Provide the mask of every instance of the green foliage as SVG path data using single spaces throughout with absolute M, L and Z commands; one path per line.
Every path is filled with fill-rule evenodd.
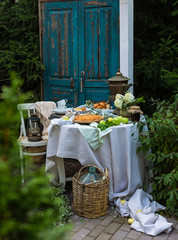
M 0 116 L 1 114 L 0 123 L 0 153 L 4 153 L 7 158 L 8 152 L 9 154 L 9 149 L 14 143 L 18 137 L 19 119 L 19 114 L 17 114 L 17 103 L 21 103 L 25 102 L 25 99 L 29 97 L 30 93 L 23 94 L 20 92 L 20 88 L 22 85 L 22 81 L 19 80 L 16 73 L 12 72 L 10 75 L 11 83 L 11 87 L 4 86 L 2 89 L 1 97 L 0 98 L 4 101 L 0 102 Z
M 117 125 L 113 123 L 115 122 L 107 120 L 105 121 L 101 121 L 104 123 L 99 123 L 97 126 L 98 129 L 99 127 L 101 131 L 102 131 L 108 128 L 108 127 L 115 126 Z
M 51 202 L 55 202 L 57 203 L 54 207 L 53 205 L 53 209 L 55 217 L 57 220 L 58 225 L 62 225 L 63 226 L 67 221 L 68 223 L 69 217 L 70 217 L 72 213 L 72 208 L 71 210 L 70 203 L 68 197 L 64 194 L 65 192 L 63 186 L 59 184 L 55 185 L 50 187 L 50 196 Z
M 178 5 L 176 0 L 159 0 L 149 1 L 135 0 L 135 23 L 134 43 L 135 47 L 134 56 L 135 70 L 134 68 L 135 94 L 137 96 L 144 96 L 147 103 L 142 105 L 145 112 L 150 115 L 154 112 L 155 109 L 150 103 L 151 96 L 154 99 L 168 99 L 178 87 L 178 63 L 177 59 L 178 47 L 177 41 L 178 35 L 178 17 L 177 13 Z
M 161 102 L 157 103 L 156 111 L 151 119 L 147 117 L 147 122 L 149 129 L 147 134 L 143 134 L 141 131 L 139 137 L 141 144 L 137 151 L 143 151 L 145 154 L 148 153 L 146 158 L 153 163 L 153 194 L 154 198 L 166 206 L 167 211 L 178 215 L 177 203 L 178 199 L 177 189 L 178 171 L 178 123 L 177 121 L 178 117 L 178 113 L 177 109 L 178 105 L 178 95 L 177 93 L 171 103 L 165 100 Z
M 71 211 L 67 199 L 63 196 L 63 192 L 60 187 L 51 187 L 49 181 L 49 177 L 51 177 L 44 174 L 44 169 L 35 170 L 27 172 L 25 178 L 25 184 L 22 185 L 20 171 L 20 158 L 17 144 L 18 128 L 20 125 L 20 118 L 19 113 L 17 110 L 17 104 L 25 101 L 26 94 L 20 94 L 19 89 L 22 83 L 18 78 L 16 74 L 12 72 L 11 77 L 11 87 L 3 87 L 3 91 L 1 95 L 0 112 L 1 117 L 0 120 L 0 198 L 0 239 L 4 239 L 19 240 L 24 239 L 28 240 L 35 239 L 33 240 L 42 239 L 64 239 L 66 231 L 71 226 L 65 224 L 67 221 Z
M 90 108 L 92 108 L 94 104 L 92 104 L 94 103 L 89 100 L 86 100 L 85 103 L 85 105 L 89 107 Z
M 44 68 L 40 61 L 39 50 L 39 37 L 38 14 L 38 1 L 34 0 L 29 1 L 27 0 L 12 1 L 10 0 L 0 1 L 0 68 L 1 70 L 0 75 L 0 79 L 8 79 L 8 71 L 13 71 L 14 69 L 23 80 L 24 78 L 24 85 L 22 86 L 24 91 L 29 90 L 34 90 L 38 96 L 40 94 L 41 74 L 41 70 Z

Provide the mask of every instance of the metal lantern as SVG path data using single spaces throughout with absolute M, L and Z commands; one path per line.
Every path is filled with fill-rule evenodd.
M 130 79 L 122 75 L 122 72 L 121 74 L 120 69 L 118 69 L 118 73 L 117 71 L 116 76 L 112 77 L 113 78 L 108 79 L 108 82 L 111 94 L 112 101 L 116 100 L 115 99 L 115 95 L 117 94 L 121 94 L 124 95 L 127 90 L 128 90 L 131 85 L 132 87 L 132 83 L 128 84 L 128 82 Z
M 27 132 L 28 140 L 32 142 L 34 142 L 41 141 L 42 139 L 42 127 L 39 117 L 35 114 L 30 114 L 32 115 L 28 118 L 27 125 Z

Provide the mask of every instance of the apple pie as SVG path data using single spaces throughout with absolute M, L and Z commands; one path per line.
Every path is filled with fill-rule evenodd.
M 76 116 L 74 119 L 74 122 L 77 123 L 87 123 L 98 122 L 103 119 L 103 116 L 95 115 L 78 115 L 80 116 Z

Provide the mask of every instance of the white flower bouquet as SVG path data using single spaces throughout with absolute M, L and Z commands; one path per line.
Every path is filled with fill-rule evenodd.
M 146 101 L 142 98 L 144 97 L 136 98 L 135 98 L 133 94 L 131 92 L 127 91 L 125 94 L 125 95 L 120 94 L 116 94 L 116 95 L 115 99 L 114 104 L 116 107 L 117 108 L 124 110 L 127 110 L 130 106 L 135 105 L 141 102 L 145 102 Z

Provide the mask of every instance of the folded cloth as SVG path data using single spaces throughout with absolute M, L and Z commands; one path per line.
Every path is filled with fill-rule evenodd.
M 118 198 L 114 200 L 116 207 L 116 208 L 120 213 L 123 216 L 129 216 L 135 220 L 131 225 L 131 228 L 135 230 L 143 232 L 149 235 L 155 236 L 163 232 L 169 233 L 172 229 L 172 223 L 167 222 L 166 218 L 165 218 L 158 214 L 155 214 L 156 211 L 163 210 L 165 209 L 165 207 L 155 201 L 152 201 L 153 199 L 151 195 L 145 192 L 141 189 L 137 189 L 133 196 L 127 201 L 122 200 Z
M 52 112 L 56 107 L 56 103 L 51 101 L 39 101 L 41 102 L 37 102 L 35 103 L 35 107 L 38 117 L 39 117 L 41 122 L 43 126 L 43 133 L 42 131 L 43 140 L 47 140 L 48 136 L 48 128 L 50 124 L 50 122 L 49 118 Z
M 73 124 L 73 117 L 69 118 L 69 120 L 65 120 L 62 118 L 58 119 L 58 125 L 66 125 Z
M 102 131 L 98 128 L 97 129 L 96 124 L 93 128 L 93 126 L 87 126 L 81 125 L 76 123 L 75 125 L 77 126 L 80 132 L 87 141 L 91 147 L 92 149 L 96 150 L 98 148 L 104 143 L 103 138 L 103 137 L 108 134 L 113 130 L 108 128 L 106 130 Z
M 73 124 L 73 115 L 70 119 L 69 117 L 69 120 L 65 120 L 62 118 L 58 118 L 60 119 L 56 118 L 52 119 L 49 126 L 48 130 L 48 134 L 49 136 L 53 127 L 59 127 L 61 125 L 66 125 Z

